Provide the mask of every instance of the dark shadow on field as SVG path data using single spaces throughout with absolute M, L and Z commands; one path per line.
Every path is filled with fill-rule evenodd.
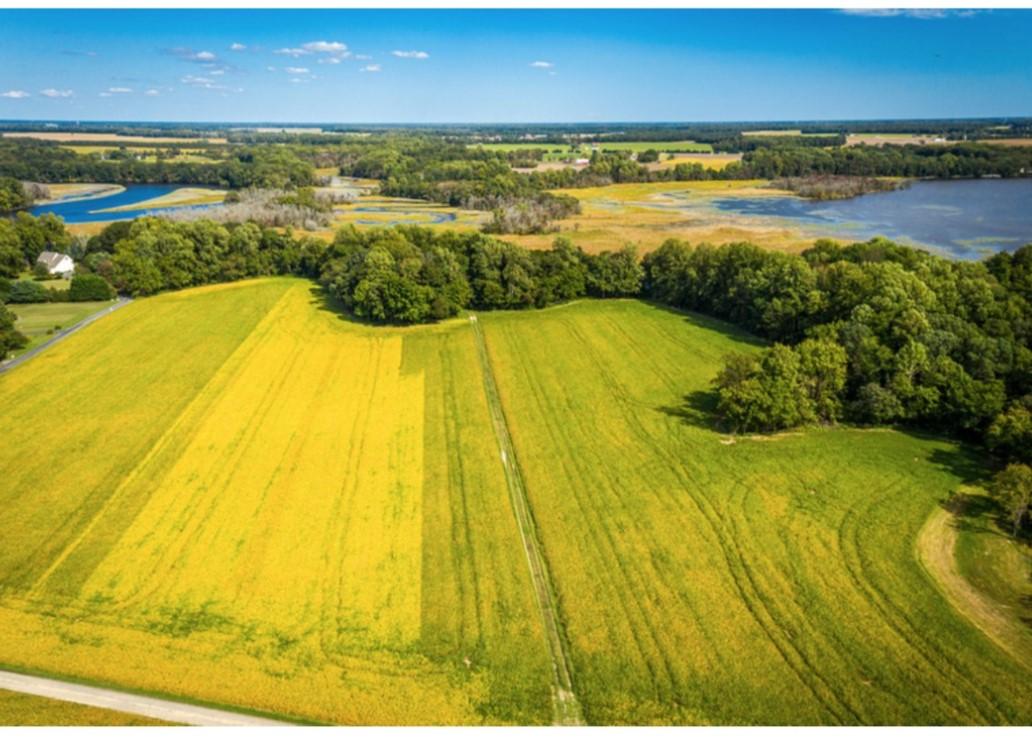
M 956 446 L 950 449 L 934 449 L 928 457 L 928 461 L 937 467 L 959 478 L 963 483 L 973 485 L 982 485 L 986 483 L 988 472 L 987 461 L 980 455 L 956 440 L 949 440 Z M 911 431 L 907 431 L 908 436 L 928 440 L 944 440 L 948 438 Z
M 635 299 L 656 309 L 676 316 L 695 327 L 717 332 L 728 336 L 744 344 L 758 348 L 768 347 L 768 342 L 729 322 L 702 314 L 680 309 L 661 303 L 639 297 Z
M 954 528 L 968 532 L 990 534 L 1001 534 L 988 524 L 991 519 L 1000 522 L 1003 513 L 998 504 L 987 496 L 955 492 L 947 500 L 940 502 L 940 506 L 954 515 L 953 524 Z
M 678 418 L 685 424 L 712 431 L 720 431 L 716 411 L 718 399 L 718 394 L 714 391 L 697 390 L 684 396 L 682 404 L 675 406 L 660 406 L 657 410 L 670 416 Z
M 314 306 L 319 310 L 331 313 L 341 320 L 349 323 L 372 327 L 384 327 L 384 324 L 357 317 L 347 311 L 342 302 L 323 286 L 316 283 L 310 289 L 310 304 Z

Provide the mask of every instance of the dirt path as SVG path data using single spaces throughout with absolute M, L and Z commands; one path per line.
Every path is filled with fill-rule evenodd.
M 120 297 L 110 306 L 89 316 L 68 328 L 57 333 L 52 338 L 19 356 L 10 360 L 0 362 L 0 374 L 9 371 L 28 361 L 46 349 L 61 341 L 97 320 L 130 303 L 133 299 L 125 297 Z
M 571 663 L 561 631 L 556 600 L 547 565 L 543 557 L 525 488 L 502 407 L 484 337 L 476 316 L 470 316 L 482 370 L 485 390 L 513 509 L 516 518 L 532 579 L 552 660 L 553 682 L 554 725 L 583 725 L 584 721 L 580 705 L 574 693 L 571 675 Z
M 1016 623 L 1003 606 L 970 584 L 958 570 L 954 553 L 957 537 L 953 515 L 943 509 L 937 509 L 924 525 L 917 538 L 917 551 L 920 561 L 938 584 L 954 608 L 1021 664 L 1032 670 L 1032 641 L 1021 625 Z
M 0 671 L 0 689 L 117 711 L 174 723 L 198 726 L 285 726 L 285 723 L 262 717 L 214 709 L 134 694 L 4 671 Z

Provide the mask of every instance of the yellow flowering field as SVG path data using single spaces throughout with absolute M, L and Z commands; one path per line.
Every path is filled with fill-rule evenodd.
M 366 724 L 547 722 L 550 718 L 548 659 L 488 417 L 471 330 L 465 321 L 405 330 L 361 327 L 324 308 L 316 290 L 307 280 L 269 279 L 193 290 L 137 301 L 0 379 L 4 410 L 0 467 L 6 472 L 0 496 L 0 557 L 0 663 L 312 721 Z

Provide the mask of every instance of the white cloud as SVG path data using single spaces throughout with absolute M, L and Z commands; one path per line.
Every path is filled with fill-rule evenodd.
M 302 48 L 290 47 L 274 50 L 273 54 L 288 56 L 296 58 L 310 54 L 310 52 Z
M 382 69 L 380 64 L 369 64 L 362 67 L 360 71 L 364 72 L 368 72 L 375 73 L 380 72 Z
M 303 44 L 302 48 L 311 53 L 324 53 L 339 56 L 349 55 L 347 44 L 339 42 L 330 42 L 322 40 L 320 41 L 314 41 Z
M 373 57 L 367 54 L 357 54 L 353 56 L 357 60 L 365 61 L 366 60 L 371 60 L 372 58 Z
M 538 60 L 533 62 L 528 65 L 534 68 L 549 69 L 553 68 L 554 64 L 550 62 Z
M 267 71 L 272 72 L 273 72 L 277 71 L 277 67 L 271 65 L 266 67 Z
M 243 88 L 231 88 L 212 79 L 204 76 L 187 75 L 179 79 L 181 83 L 192 87 L 215 91 L 243 92 Z
M 48 88 L 40 91 L 40 94 L 49 98 L 68 98 L 73 96 L 74 92 L 71 89 L 61 90 L 53 88 Z
M 295 75 L 305 75 L 310 74 L 310 69 L 303 67 L 286 67 L 285 70 L 288 74 Z
M 217 60 L 217 55 L 213 52 L 204 50 L 195 52 L 190 47 L 174 47 L 165 52 L 185 61 L 203 64 L 209 64 Z
M 244 51 L 247 49 L 246 45 L 236 42 L 231 44 L 229 48 L 231 51 L 238 52 Z
M 225 74 L 225 70 L 220 68 L 215 68 L 217 69 L 213 69 L 208 73 L 212 76 L 221 76 Z
M 132 88 L 124 87 L 109 87 L 106 92 L 110 94 L 129 94 L 133 92 Z
M 320 64 L 337 64 L 341 63 L 341 57 L 325 57 L 319 59 L 318 62 Z
M 415 50 L 405 51 L 399 50 L 395 50 L 390 53 L 396 57 L 400 58 L 423 59 L 427 59 L 429 56 L 428 52 Z
M 904 17 L 923 20 L 934 20 L 955 17 L 965 18 L 974 16 L 982 11 L 971 9 L 955 9 L 914 8 L 906 9 L 884 8 L 850 8 L 841 10 L 840 12 L 849 15 L 883 18 L 898 17 Z
M 0 97 L 14 99 L 21 99 L 25 98 L 30 97 L 30 93 L 22 90 L 9 90 L 0 94 Z
M 151 89 L 146 90 L 144 94 L 147 96 L 157 96 L 160 94 L 158 90 L 153 88 Z

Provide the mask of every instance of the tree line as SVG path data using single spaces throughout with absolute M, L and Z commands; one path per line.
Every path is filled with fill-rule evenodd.
M 312 185 L 315 181 L 314 166 L 309 160 L 299 155 L 295 148 L 269 145 L 232 148 L 224 161 L 204 162 L 141 161 L 135 158 L 102 158 L 95 154 L 81 154 L 52 142 L 27 139 L 0 139 L 0 177 L 44 183 L 71 182 L 109 182 L 122 184 L 147 183 L 208 185 L 235 189 L 251 187 L 285 188 Z

